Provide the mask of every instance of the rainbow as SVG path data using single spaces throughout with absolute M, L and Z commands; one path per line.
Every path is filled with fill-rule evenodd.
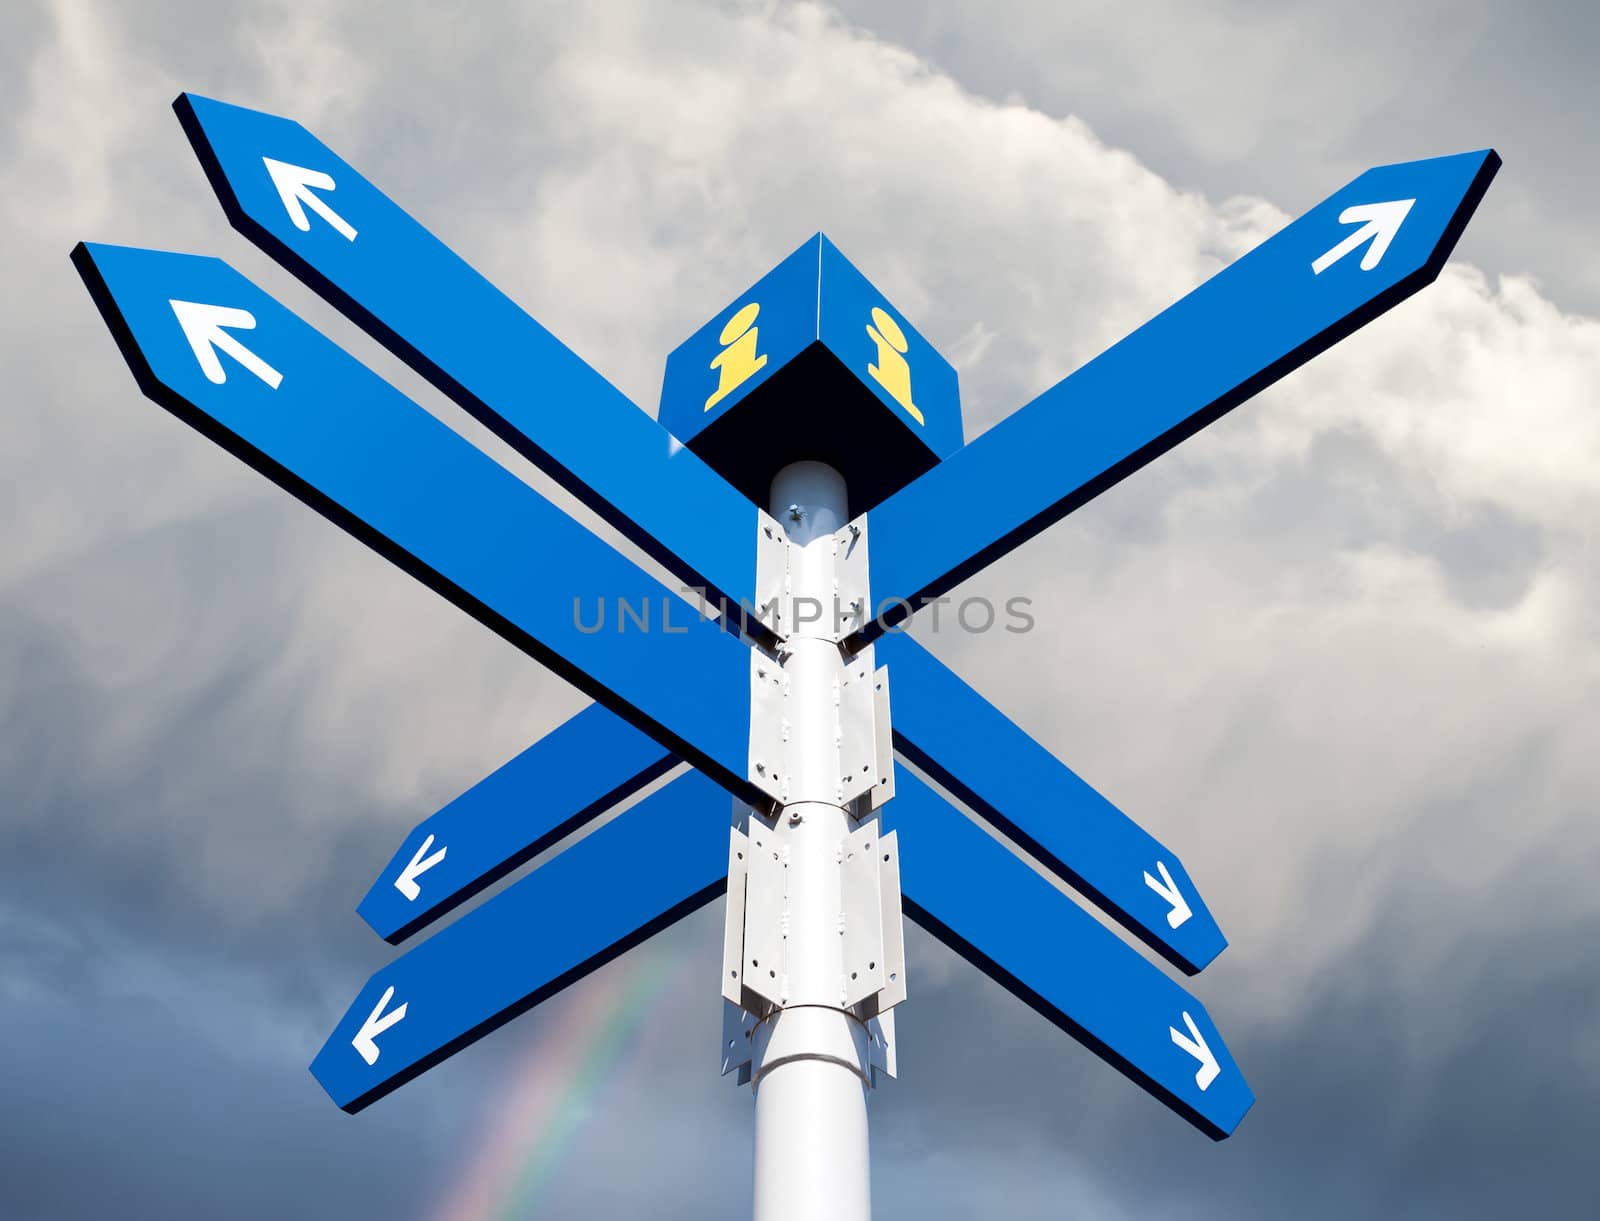
M 659 951 L 652 955 L 637 950 L 576 986 L 555 1028 L 526 1052 L 514 1072 L 510 1089 L 492 1108 L 474 1157 L 434 1214 L 436 1221 L 504 1221 L 529 1216 L 553 1178 L 572 1140 L 591 1111 L 593 1100 L 611 1079 L 670 974 L 675 956 Z

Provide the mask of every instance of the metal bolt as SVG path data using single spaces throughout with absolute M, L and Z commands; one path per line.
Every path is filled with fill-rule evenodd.
M 797 808 L 790 811 L 789 820 L 791 826 L 799 826 L 803 821 L 803 817 L 801 813 Z

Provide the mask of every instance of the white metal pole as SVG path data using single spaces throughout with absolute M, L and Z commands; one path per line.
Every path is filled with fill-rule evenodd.
M 782 469 L 772 482 L 770 510 L 791 541 L 789 627 L 783 666 L 788 684 L 789 800 L 779 815 L 777 834 L 787 848 L 786 1002 L 758 1026 L 753 1040 L 752 1083 L 756 1095 L 754 1221 L 870 1221 L 870 1187 L 866 1094 L 871 1080 L 868 1030 L 856 1014 L 841 1006 L 841 845 L 852 829 L 848 812 L 837 800 L 836 695 L 845 664 L 835 637 L 833 533 L 847 523 L 846 483 L 837 471 L 819 462 L 798 462 Z M 799 622 L 812 605 L 799 600 L 814 599 L 822 611 L 812 622 Z

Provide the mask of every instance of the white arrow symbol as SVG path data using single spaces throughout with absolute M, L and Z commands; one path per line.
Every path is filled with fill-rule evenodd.
M 1347 207 L 1339 216 L 1339 223 L 1347 225 L 1366 221 L 1364 225 L 1311 263 L 1313 273 L 1319 274 L 1370 239 L 1372 243 L 1360 261 L 1361 270 L 1369 271 L 1377 267 L 1416 200 L 1407 199 Z
M 292 223 L 302 232 L 309 232 L 311 226 L 306 211 L 307 206 L 349 241 L 354 241 L 358 231 L 328 206 L 312 189 L 328 191 L 336 189 L 333 178 L 322 172 L 263 157 L 264 164 Z
M 223 328 L 253 330 L 257 325 L 255 317 L 246 310 L 171 299 L 169 303 L 204 374 L 214 384 L 226 383 L 226 373 L 218 356 L 218 351 L 225 352 L 274 390 L 282 383 L 282 374 L 244 346 Z
M 1153 890 L 1173 908 L 1166 916 L 1170 927 L 1176 929 L 1192 917 L 1192 911 L 1163 861 L 1157 860 L 1155 867 L 1160 875 L 1159 880 L 1148 872 L 1144 872 L 1143 877 L 1146 885 Z
M 409 863 L 403 869 L 393 884 L 407 900 L 415 901 L 421 892 L 415 879 L 442 861 L 447 854 L 447 847 L 443 846 L 430 856 L 423 857 L 434 842 L 434 836 L 429 833 Z
M 1180 1016 L 1190 1032 L 1187 1037 L 1174 1027 L 1169 1027 L 1172 1042 L 1199 1061 L 1200 1066 L 1194 1078 L 1198 1087 L 1203 1093 L 1220 1073 L 1220 1068 L 1214 1056 L 1189 1013 L 1185 1011 Z
M 352 1041 L 352 1045 L 369 1066 L 375 1064 L 380 1054 L 374 1038 L 399 1022 L 405 1017 L 408 1007 L 407 1003 L 402 1003 L 389 1014 L 382 1012 L 394 995 L 395 989 L 391 985 L 386 990 L 378 1003 L 364 1022 Z

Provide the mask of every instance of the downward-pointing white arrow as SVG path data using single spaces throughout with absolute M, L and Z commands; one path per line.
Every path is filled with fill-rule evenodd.
M 253 314 L 242 309 L 171 299 L 169 303 L 204 374 L 213 384 L 225 384 L 227 375 L 217 353 L 225 352 L 274 390 L 282 383 L 282 374 L 245 347 L 223 328 L 252 330 L 258 325 Z
M 353 1039 L 351 1044 L 369 1066 L 375 1064 L 380 1054 L 375 1038 L 402 1020 L 406 1015 L 408 1004 L 402 1003 L 385 1015 L 383 1011 L 395 994 L 394 986 L 389 986 Z
M 354 241 L 358 232 L 311 189 L 329 191 L 336 189 L 334 179 L 326 173 L 264 157 L 263 162 L 291 221 L 300 231 L 309 232 L 311 226 L 306 211 L 307 206 L 349 241 Z
M 1194 1078 L 1198 1087 L 1203 1093 L 1221 1072 L 1217 1061 L 1190 1014 L 1185 1011 L 1180 1015 L 1190 1033 L 1186 1036 L 1174 1027 L 1168 1027 L 1173 1043 L 1199 1061 L 1200 1066 Z
M 434 836 L 429 833 L 409 863 L 404 867 L 393 884 L 407 900 L 415 901 L 421 892 L 416 880 L 419 876 L 441 862 L 446 857 L 447 847 L 442 845 L 438 851 L 424 858 L 434 841 Z
M 1365 272 L 1377 267 L 1415 202 L 1415 198 L 1347 207 L 1340 213 L 1339 223 L 1347 225 L 1366 221 L 1364 225 L 1312 262 L 1311 268 L 1318 275 L 1369 240 L 1371 244 L 1361 260 L 1360 267 Z
M 1171 905 L 1172 910 L 1168 913 L 1167 920 L 1171 928 L 1176 929 L 1192 917 L 1192 910 L 1172 877 L 1168 868 L 1163 861 L 1157 860 L 1155 867 L 1160 875 L 1159 880 L 1148 872 L 1143 873 L 1145 884 L 1154 891 L 1166 902 Z

